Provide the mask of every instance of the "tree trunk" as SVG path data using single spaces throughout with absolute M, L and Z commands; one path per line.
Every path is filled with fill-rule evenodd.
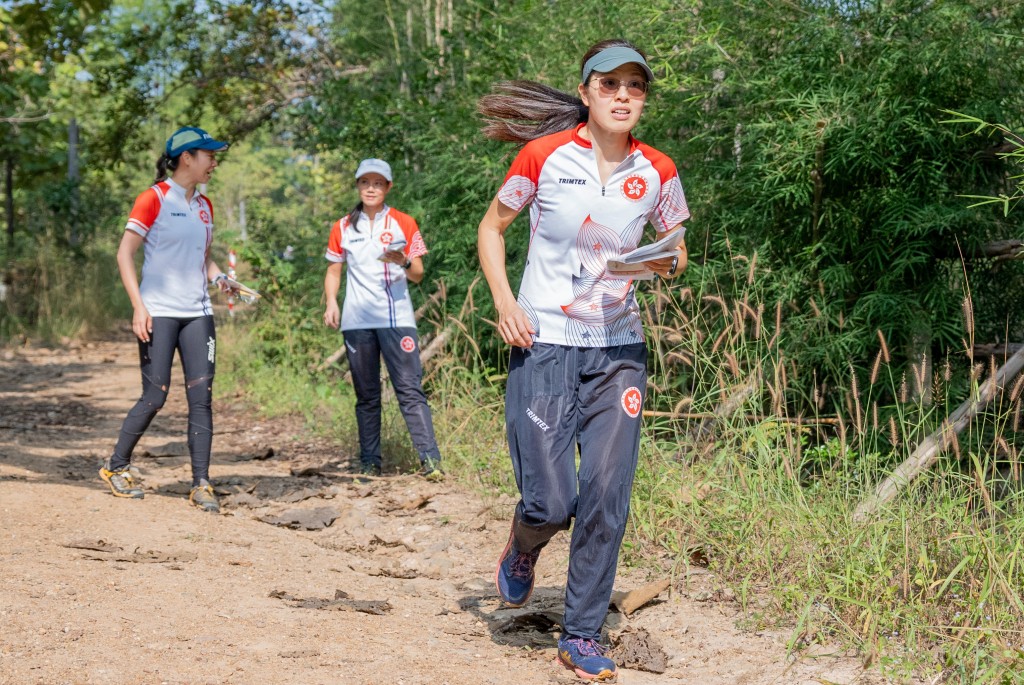
M 67 160 L 68 164 L 67 173 L 70 188 L 69 209 L 69 245 L 76 246 L 80 243 L 79 228 L 79 209 L 80 205 L 79 188 L 80 179 L 78 154 L 79 138 L 79 131 L 76 119 L 72 118 L 68 125 L 68 147 Z
M 15 221 L 13 191 L 13 176 L 14 162 L 12 157 L 8 156 L 5 161 L 5 205 L 6 225 L 8 244 L 13 245 L 15 229 Z

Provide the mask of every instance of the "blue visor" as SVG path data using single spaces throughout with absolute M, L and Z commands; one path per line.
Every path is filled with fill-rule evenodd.
M 196 149 L 202 149 L 210 151 L 221 151 L 228 148 L 230 144 L 215 140 L 212 136 L 202 129 L 195 127 L 186 126 L 181 128 L 171 135 L 167 141 L 165 150 L 169 157 L 175 157 L 186 151 Z
M 634 63 L 644 71 L 648 81 L 654 81 L 653 73 L 643 56 L 637 51 L 631 48 L 623 46 L 614 46 L 603 49 L 585 62 L 581 76 L 581 82 L 585 83 L 590 75 L 595 72 L 607 73 L 625 64 Z

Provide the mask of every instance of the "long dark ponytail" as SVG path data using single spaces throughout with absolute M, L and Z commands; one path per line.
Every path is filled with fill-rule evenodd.
M 360 199 L 355 205 L 351 211 L 347 215 L 349 226 L 357 232 L 359 231 L 357 224 L 359 216 L 365 206 Z
M 490 139 L 523 144 L 545 135 L 566 130 L 588 121 L 589 111 L 580 98 L 535 81 L 516 80 L 499 82 L 492 87 L 492 92 L 478 100 L 478 111 L 486 118 L 482 131 Z M 580 70 L 584 83 L 590 74 L 582 74 L 583 67 L 591 57 L 608 47 L 627 47 L 637 51 L 646 59 L 646 55 L 630 42 L 623 39 L 611 39 L 597 42 L 589 48 L 581 61 Z
M 165 151 L 158 159 L 156 163 L 157 175 L 156 173 L 155 183 L 159 183 L 165 180 L 172 173 L 176 170 L 180 161 L 180 154 L 174 157 L 169 156 Z

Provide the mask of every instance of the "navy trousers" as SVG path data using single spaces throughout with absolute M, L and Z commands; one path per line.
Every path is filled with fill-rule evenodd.
M 345 329 L 344 337 L 353 383 L 357 395 L 356 414 L 360 446 L 360 459 L 363 464 L 380 466 L 382 462 L 380 441 L 381 421 L 381 403 L 380 358 L 384 358 L 388 373 L 414 446 L 421 462 L 430 459 L 436 462 L 441 459 L 434 431 L 431 412 L 422 388 L 422 368 L 416 328 Z
M 607 348 L 591 348 L 536 344 L 531 349 L 512 348 L 506 398 L 506 425 L 514 471 L 521 498 L 516 509 L 513 526 L 514 546 L 523 553 L 540 549 L 558 532 L 573 525 L 565 599 L 564 629 L 569 636 L 598 639 L 607 611 L 615 577 L 619 550 L 627 522 L 631 492 L 638 458 L 642 406 L 646 385 L 646 347 L 643 343 Z

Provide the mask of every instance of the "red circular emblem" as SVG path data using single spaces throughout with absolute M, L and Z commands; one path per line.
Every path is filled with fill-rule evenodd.
M 380 242 L 385 246 L 389 245 L 393 240 L 393 236 L 391 232 L 385 230 L 380 236 Z
M 406 336 L 401 339 L 400 344 L 401 347 L 405 352 L 409 353 L 414 351 L 416 346 L 414 339 L 410 336 Z
M 621 399 L 622 406 L 627 415 L 633 418 L 635 418 L 641 413 L 643 398 L 639 389 L 635 386 L 627 389 L 623 392 Z
M 211 222 L 209 213 L 205 210 L 201 210 L 199 214 L 200 218 L 205 224 L 209 224 Z
M 640 200 L 647 194 L 648 184 L 644 177 L 640 175 L 631 175 L 623 182 L 622 189 L 622 194 L 628 199 L 635 201 Z

